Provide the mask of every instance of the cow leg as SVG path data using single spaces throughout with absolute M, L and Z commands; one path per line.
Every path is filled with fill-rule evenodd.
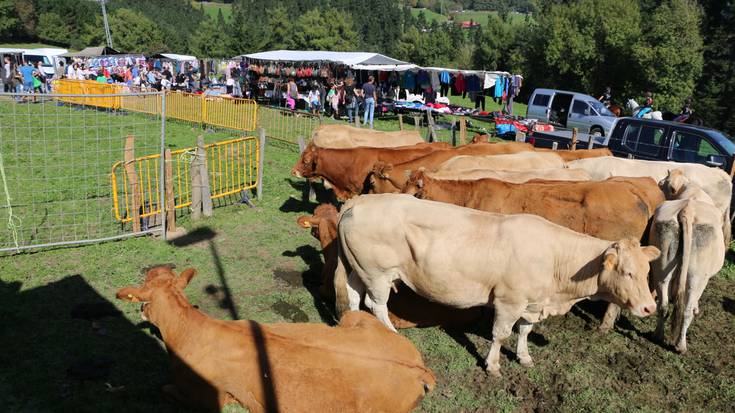
M 365 297 L 365 304 L 382 323 L 392 331 L 397 332 L 390 319 L 388 313 L 387 303 L 390 293 L 392 282 L 385 285 L 379 285 L 369 290 Z
M 499 306 L 495 304 L 495 319 L 493 323 L 492 334 L 492 341 L 490 350 L 486 360 L 486 370 L 492 375 L 496 377 L 500 377 L 500 366 L 499 362 L 501 349 L 503 340 L 507 339 L 512 332 L 512 328 L 515 323 L 523 312 L 525 306 L 518 308 L 503 306 Z
M 667 277 L 664 281 L 660 283 L 656 286 L 657 296 L 658 315 L 657 320 L 657 326 L 655 332 L 656 339 L 662 342 L 664 341 L 664 333 L 665 323 L 670 314 L 668 312 L 669 299 L 668 295 L 671 278 Z
M 525 367 L 533 367 L 533 361 L 529 353 L 528 346 L 528 336 L 532 329 L 533 324 L 521 318 L 518 323 L 519 334 L 516 353 L 518 358 L 521 365 Z
M 365 285 L 354 270 L 348 275 L 348 279 L 346 287 L 348 300 L 349 304 L 349 310 L 354 311 L 359 311 L 360 304 L 361 298 L 365 291 Z
M 604 333 L 609 331 L 613 328 L 616 321 L 620 314 L 621 309 L 617 304 L 609 303 L 601 324 L 598 330 Z
M 708 277 L 698 277 L 690 274 L 685 297 L 685 303 L 678 303 L 675 305 L 684 305 L 684 314 L 682 324 L 679 329 L 679 336 L 677 340 L 676 349 L 681 355 L 687 352 L 687 348 L 686 335 L 689 327 L 693 319 L 695 310 L 698 306 L 698 302 L 708 282 Z

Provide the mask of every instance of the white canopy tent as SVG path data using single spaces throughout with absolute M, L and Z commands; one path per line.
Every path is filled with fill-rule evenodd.
M 179 61 L 183 62 L 188 61 L 196 61 L 197 57 L 195 56 L 185 55 L 170 53 L 160 53 L 149 57 L 153 58 L 166 59 L 167 59 L 175 61 Z
M 283 62 L 325 62 L 343 64 L 351 68 L 362 70 L 398 70 L 399 66 L 403 71 L 417 66 L 377 53 L 361 52 L 306 51 L 286 50 L 278 50 L 242 55 L 234 58 L 245 58 L 253 60 Z M 407 66 L 412 66 L 408 68 L 402 68 Z

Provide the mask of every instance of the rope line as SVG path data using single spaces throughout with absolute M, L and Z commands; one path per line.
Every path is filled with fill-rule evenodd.
M 2 178 L 2 182 L 6 199 L 6 206 L 8 213 L 8 218 L 7 229 L 11 232 L 16 251 L 20 251 L 19 247 L 18 230 L 22 225 L 22 221 L 20 218 L 13 215 L 10 193 L 7 182 L 2 153 L 0 151 L 0 177 Z

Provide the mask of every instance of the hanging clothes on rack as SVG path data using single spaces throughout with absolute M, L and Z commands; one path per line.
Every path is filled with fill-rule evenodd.
M 448 95 L 451 79 L 449 72 L 445 71 L 441 71 L 439 75 L 441 85 L 440 86 L 440 90 L 441 94 L 443 97 L 447 97 Z

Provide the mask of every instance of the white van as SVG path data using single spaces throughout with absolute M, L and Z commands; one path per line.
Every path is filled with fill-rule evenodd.
M 542 120 L 564 128 L 576 128 L 581 132 L 588 133 L 592 135 L 609 136 L 618 118 L 596 99 L 591 96 L 575 92 L 549 89 L 536 89 L 530 97 L 526 118 Z
M 60 55 L 68 53 L 68 49 L 49 48 L 40 48 L 38 49 L 24 49 L 23 57 L 26 62 L 30 62 L 35 66 L 37 62 L 41 62 L 42 64 L 43 71 L 47 78 L 52 78 L 55 73 L 55 69 L 58 65 L 58 61 L 65 61 L 65 58 Z

